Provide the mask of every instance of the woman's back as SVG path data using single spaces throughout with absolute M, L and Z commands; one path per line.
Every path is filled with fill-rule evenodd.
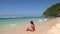
M 34 24 L 31 24 L 31 27 L 34 32 L 35 30 L 35 28 Z

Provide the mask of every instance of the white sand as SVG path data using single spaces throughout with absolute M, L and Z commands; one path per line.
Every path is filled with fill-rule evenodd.
M 26 24 L 22 26 L 12 27 L 8 27 L 10 28 L 0 30 L 0 34 L 60 34 L 60 18 L 54 18 L 56 19 L 51 19 L 47 21 L 40 23 L 35 22 L 37 23 L 35 23 L 36 31 L 32 32 L 28 31 L 25 31 L 27 27 L 26 28 L 27 24 Z

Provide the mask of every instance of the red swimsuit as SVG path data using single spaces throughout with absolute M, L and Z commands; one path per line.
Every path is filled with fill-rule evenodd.
M 35 30 L 35 28 L 34 24 L 31 24 L 31 27 L 34 32 Z

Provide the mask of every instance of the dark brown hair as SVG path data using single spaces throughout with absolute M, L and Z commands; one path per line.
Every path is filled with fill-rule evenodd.
M 34 24 L 33 21 L 30 21 L 31 24 Z

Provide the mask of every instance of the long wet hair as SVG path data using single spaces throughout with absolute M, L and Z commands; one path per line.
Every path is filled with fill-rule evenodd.
M 30 23 L 34 25 L 33 21 L 30 21 Z

